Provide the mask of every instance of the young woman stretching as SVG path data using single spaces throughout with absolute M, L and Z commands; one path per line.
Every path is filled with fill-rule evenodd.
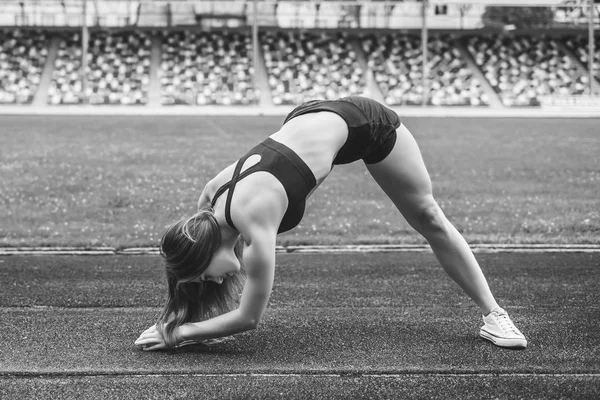
M 528 342 L 496 301 L 474 256 L 465 240 L 445 216 L 432 195 L 431 181 L 416 142 L 395 112 L 370 99 L 359 97 L 348 97 L 333 101 L 312 101 L 302 104 L 291 112 L 280 129 L 209 181 L 200 195 L 198 213 L 171 226 L 162 238 L 161 252 L 166 260 L 168 299 L 157 324 L 142 333 L 134 344 L 145 350 L 159 350 L 231 335 L 256 328 L 267 305 L 274 279 L 276 235 L 294 228 L 302 220 L 306 200 L 331 172 L 333 165 L 350 163 L 362 159 L 370 173 L 413 228 L 427 240 L 440 263 L 448 274 L 480 307 L 484 322 L 479 335 L 501 347 L 524 348 Z M 243 285 L 239 306 L 234 302 Z

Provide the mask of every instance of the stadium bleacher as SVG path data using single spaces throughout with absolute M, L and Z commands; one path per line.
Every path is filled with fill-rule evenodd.
M 161 32 L 162 48 L 162 57 L 160 65 L 161 105 L 187 104 L 210 105 L 244 105 L 253 104 L 258 101 L 259 92 L 253 85 L 253 75 L 251 37 L 247 33 L 235 32 L 194 32 L 187 30 L 183 31 L 165 31 Z
M 362 48 L 368 58 L 369 67 L 373 70 L 375 79 L 388 105 L 420 105 L 423 101 L 422 69 L 423 57 L 420 36 L 390 33 L 388 34 L 369 34 L 362 37 Z M 458 50 L 451 46 L 452 38 L 438 35 L 431 38 L 428 43 L 429 88 L 428 93 L 429 103 L 435 105 L 489 105 L 487 97 L 482 88 Z
M 107 104 L 118 105 L 146 104 L 148 97 L 151 40 L 146 33 L 140 31 L 110 32 L 102 31 L 95 31 L 90 33 L 89 46 L 89 60 L 87 73 L 87 84 L 85 96 L 89 99 L 89 103 L 94 105 Z M 75 33 L 62 34 L 54 66 L 53 79 L 48 91 L 48 102 L 53 105 L 62 104 L 79 104 L 83 102 L 83 84 L 80 71 L 82 51 L 80 33 Z
M 359 14 L 332 2 L 321 6 L 285 1 L 271 9 L 262 4 L 262 17 L 277 25 L 303 28 L 260 28 L 258 72 L 255 76 L 251 30 L 247 27 L 197 29 L 189 26 L 150 28 L 100 29 L 94 26 L 90 28 L 88 63 L 83 88 L 81 32 L 77 29 L 63 30 L 6 27 L 0 30 L 0 104 L 39 104 L 44 101 L 51 105 L 87 103 L 93 105 L 146 105 L 152 99 L 153 105 L 254 105 L 259 104 L 291 105 L 314 99 L 333 99 L 345 96 L 375 94 L 390 106 L 421 105 L 425 98 L 430 106 L 491 106 L 518 107 L 537 106 L 552 97 L 565 98 L 589 94 L 588 59 L 588 39 L 584 33 L 555 34 L 470 32 L 458 31 L 431 32 L 428 42 L 428 73 L 425 93 L 423 78 L 423 58 L 420 31 L 362 30 L 345 29 L 345 15 L 350 13 L 362 23 L 366 18 L 369 24 L 392 16 L 381 12 L 386 4 L 376 4 Z M 200 5 L 186 2 L 173 7 L 172 23 L 192 23 L 192 19 L 178 19 L 193 10 L 194 15 L 211 16 L 218 2 Z M 600 84 L 600 45 L 592 56 L 596 91 Z M 250 12 L 247 5 L 234 11 L 239 15 Z M 395 14 L 412 5 L 395 5 Z M 110 18 L 111 23 L 118 24 L 121 18 Z M 41 21 L 44 14 L 31 16 Z M 4 18 L 12 22 L 14 16 Z
M 37 30 L 3 29 L 0 33 L 0 104 L 28 104 L 32 102 L 41 78 L 48 52 L 47 34 L 42 31 Z
M 362 94 L 365 90 L 366 80 L 364 72 L 360 67 L 356 53 L 352 47 L 348 35 L 342 33 L 283 31 L 267 31 L 262 33 L 260 38 L 273 102 L 275 105 L 288 104 L 297 104 L 310 99 L 324 99 L 328 100 L 346 96 Z
M 547 95 L 576 95 L 584 93 L 588 83 L 588 79 L 575 64 L 573 60 L 563 51 L 559 47 L 556 39 L 546 36 L 522 36 L 493 34 L 484 36 L 470 36 L 467 41 L 467 48 L 472 54 L 477 65 L 500 97 L 502 102 L 506 106 L 536 106 L 540 104 L 540 97 Z
M 580 35 L 568 36 L 564 38 L 564 42 L 568 49 L 570 49 L 583 65 L 587 68 L 589 60 L 589 40 L 588 36 Z M 593 74 L 600 83 L 600 47 L 596 44 L 593 59 Z M 600 43 L 600 36 L 595 37 L 595 43 Z

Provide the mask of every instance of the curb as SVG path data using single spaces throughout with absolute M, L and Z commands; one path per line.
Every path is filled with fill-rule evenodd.
M 87 256 L 120 255 L 160 255 L 158 247 L 136 247 L 120 249 L 109 247 L 96 247 L 90 248 L 78 247 L 0 247 L 0 256 L 25 255 L 29 256 L 36 255 L 83 255 Z M 419 244 L 414 245 L 406 244 L 396 245 L 349 245 L 277 246 L 276 253 L 315 254 L 356 253 L 379 252 L 431 252 L 429 245 Z M 475 244 L 470 246 L 473 253 L 525 252 L 556 252 L 560 253 L 571 252 L 582 253 L 580 252 L 593 253 L 600 252 L 600 244 L 566 244 L 562 245 L 548 244 L 528 244 L 524 245 L 512 244 Z

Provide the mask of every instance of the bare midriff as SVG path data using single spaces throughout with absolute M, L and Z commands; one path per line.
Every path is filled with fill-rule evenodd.
M 345 120 L 335 113 L 326 111 L 321 111 L 298 116 L 292 119 L 282 126 L 279 131 L 270 136 L 274 140 L 283 144 L 292 150 L 303 160 L 313 173 L 318 185 L 326 178 L 331 171 L 334 158 L 347 139 L 348 135 L 348 128 Z

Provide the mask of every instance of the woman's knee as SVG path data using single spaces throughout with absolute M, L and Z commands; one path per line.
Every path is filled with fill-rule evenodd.
M 448 222 L 443 212 L 437 203 L 433 202 L 426 205 L 420 209 L 417 215 L 416 222 L 417 227 L 415 227 L 419 232 L 425 236 L 447 232 L 448 228 Z

